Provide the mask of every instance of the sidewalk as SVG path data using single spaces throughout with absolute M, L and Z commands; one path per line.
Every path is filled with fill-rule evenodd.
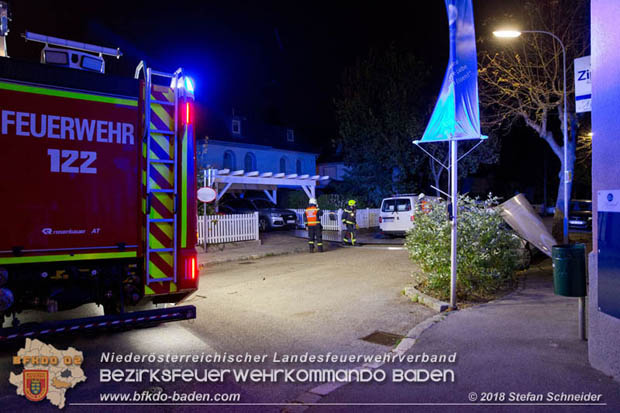
M 217 245 L 210 245 L 206 253 L 202 247 L 197 247 L 198 253 L 198 262 L 200 267 L 209 264 L 209 265 L 233 261 L 256 259 L 269 256 L 281 255 L 308 251 L 308 243 L 307 239 L 296 238 L 289 233 L 283 232 L 260 233 L 261 242 L 253 241 L 221 244 Z M 325 247 L 329 249 L 329 244 Z
M 507 411 L 530 412 L 583 411 L 620 412 L 620 383 L 594 369 L 588 364 L 587 343 L 578 339 L 577 322 L 577 299 L 553 295 L 551 262 L 547 259 L 529 271 L 520 289 L 502 299 L 482 305 L 450 313 L 441 321 L 427 329 L 405 354 L 458 354 L 456 363 L 423 364 L 419 363 L 387 363 L 379 368 L 386 371 L 388 379 L 383 384 L 355 383 L 343 386 L 320 399 L 319 403 L 454 403 L 462 405 L 429 405 L 422 407 L 425 412 L 467 411 L 502 412 Z M 505 393 L 506 397 L 512 392 L 541 394 L 546 400 L 547 392 L 572 394 L 593 393 L 603 395 L 599 401 L 607 405 L 585 406 L 570 406 L 525 404 L 506 406 L 505 401 L 493 406 L 471 405 L 470 397 L 480 403 L 481 393 Z M 391 380 L 393 369 L 420 369 L 454 369 L 455 382 L 395 383 Z M 391 406 L 390 410 L 398 408 L 411 410 L 411 406 Z

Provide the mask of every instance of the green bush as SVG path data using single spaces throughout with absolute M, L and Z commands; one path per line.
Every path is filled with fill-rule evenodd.
M 303 191 L 299 190 L 300 191 L 292 191 L 286 192 L 280 197 L 279 201 L 279 205 L 284 208 L 297 209 L 305 209 L 308 205 L 308 196 Z
M 458 299 L 473 300 L 487 299 L 491 294 L 514 283 L 519 261 L 520 240 L 505 224 L 498 211 L 493 207 L 497 205 L 497 198 L 490 196 L 483 202 L 464 196 L 459 198 L 457 257 L 458 262 L 457 279 L 457 295 Z M 450 269 L 451 227 L 445 203 L 429 202 L 428 212 L 423 212 L 419 207 L 415 212 L 415 227 L 407 233 L 405 245 L 408 250 L 411 260 L 418 264 L 424 273 L 415 274 L 418 288 L 438 298 L 446 300 L 450 294 Z
M 295 192 L 290 192 L 283 197 L 282 205 L 284 208 L 299 209 L 305 209 L 308 205 L 309 200 L 306 194 L 300 190 Z M 319 207 L 324 210 L 336 210 L 345 206 L 346 202 L 344 197 L 339 194 L 322 194 L 317 199 Z
M 202 202 L 198 201 L 197 209 L 198 213 L 198 215 L 204 215 L 204 209 L 206 206 L 206 214 L 209 215 L 213 215 L 217 212 L 215 212 L 215 207 L 214 203 L 208 203 L 206 204 Z
M 379 207 L 384 196 L 384 193 L 375 193 L 371 191 L 369 192 L 368 188 L 359 185 L 345 179 L 345 181 L 334 181 L 330 182 L 327 195 L 339 196 L 338 201 L 328 205 L 336 204 L 336 209 L 345 207 L 347 201 L 351 199 L 355 200 L 358 209 L 365 208 L 377 208 Z M 322 204 L 319 204 L 321 208 L 326 209 Z
M 346 203 L 344 196 L 337 194 L 323 194 L 318 197 L 317 201 L 320 208 L 324 210 L 337 210 L 344 207 Z

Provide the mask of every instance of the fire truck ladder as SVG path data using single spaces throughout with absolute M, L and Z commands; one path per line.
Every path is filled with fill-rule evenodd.
M 158 72 L 147 67 L 145 71 L 145 92 L 146 189 L 146 285 L 161 282 L 177 282 L 177 207 L 178 195 L 177 182 L 178 150 L 179 90 L 176 86 L 182 74 L 182 68 L 173 73 Z M 152 77 L 169 78 L 173 87 L 153 84 Z

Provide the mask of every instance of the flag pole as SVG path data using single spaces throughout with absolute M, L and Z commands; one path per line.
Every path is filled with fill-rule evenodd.
M 476 43 L 475 36 L 472 0 L 445 0 L 450 31 L 450 50 L 448 66 L 437 102 L 431 116 L 421 140 L 413 143 L 428 142 L 450 141 L 450 182 L 451 204 L 452 210 L 447 212 L 450 216 L 451 234 L 451 250 L 450 309 L 457 309 L 457 247 L 458 233 L 457 229 L 458 215 L 458 139 L 485 139 L 486 137 L 480 134 L 480 126 L 478 97 Z M 463 157 L 469 154 L 477 146 L 473 146 Z
M 457 227 L 458 201 L 458 190 L 457 186 L 458 180 L 458 174 L 457 167 L 458 163 L 457 140 L 453 138 L 450 142 L 451 157 L 451 204 L 452 208 L 451 215 L 451 278 L 450 301 L 450 309 L 457 309 L 456 300 L 457 276 L 457 240 L 458 236 Z

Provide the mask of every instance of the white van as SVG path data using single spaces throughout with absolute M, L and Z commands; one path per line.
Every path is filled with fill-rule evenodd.
M 380 230 L 387 235 L 405 235 L 406 232 L 414 226 L 414 220 L 415 206 L 421 196 L 414 194 L 404 194 L 402 195 L 396 195 L 382 200 L 379 221 Z M 435 197 L 423 196 L 425 200 L 438 199 Z

